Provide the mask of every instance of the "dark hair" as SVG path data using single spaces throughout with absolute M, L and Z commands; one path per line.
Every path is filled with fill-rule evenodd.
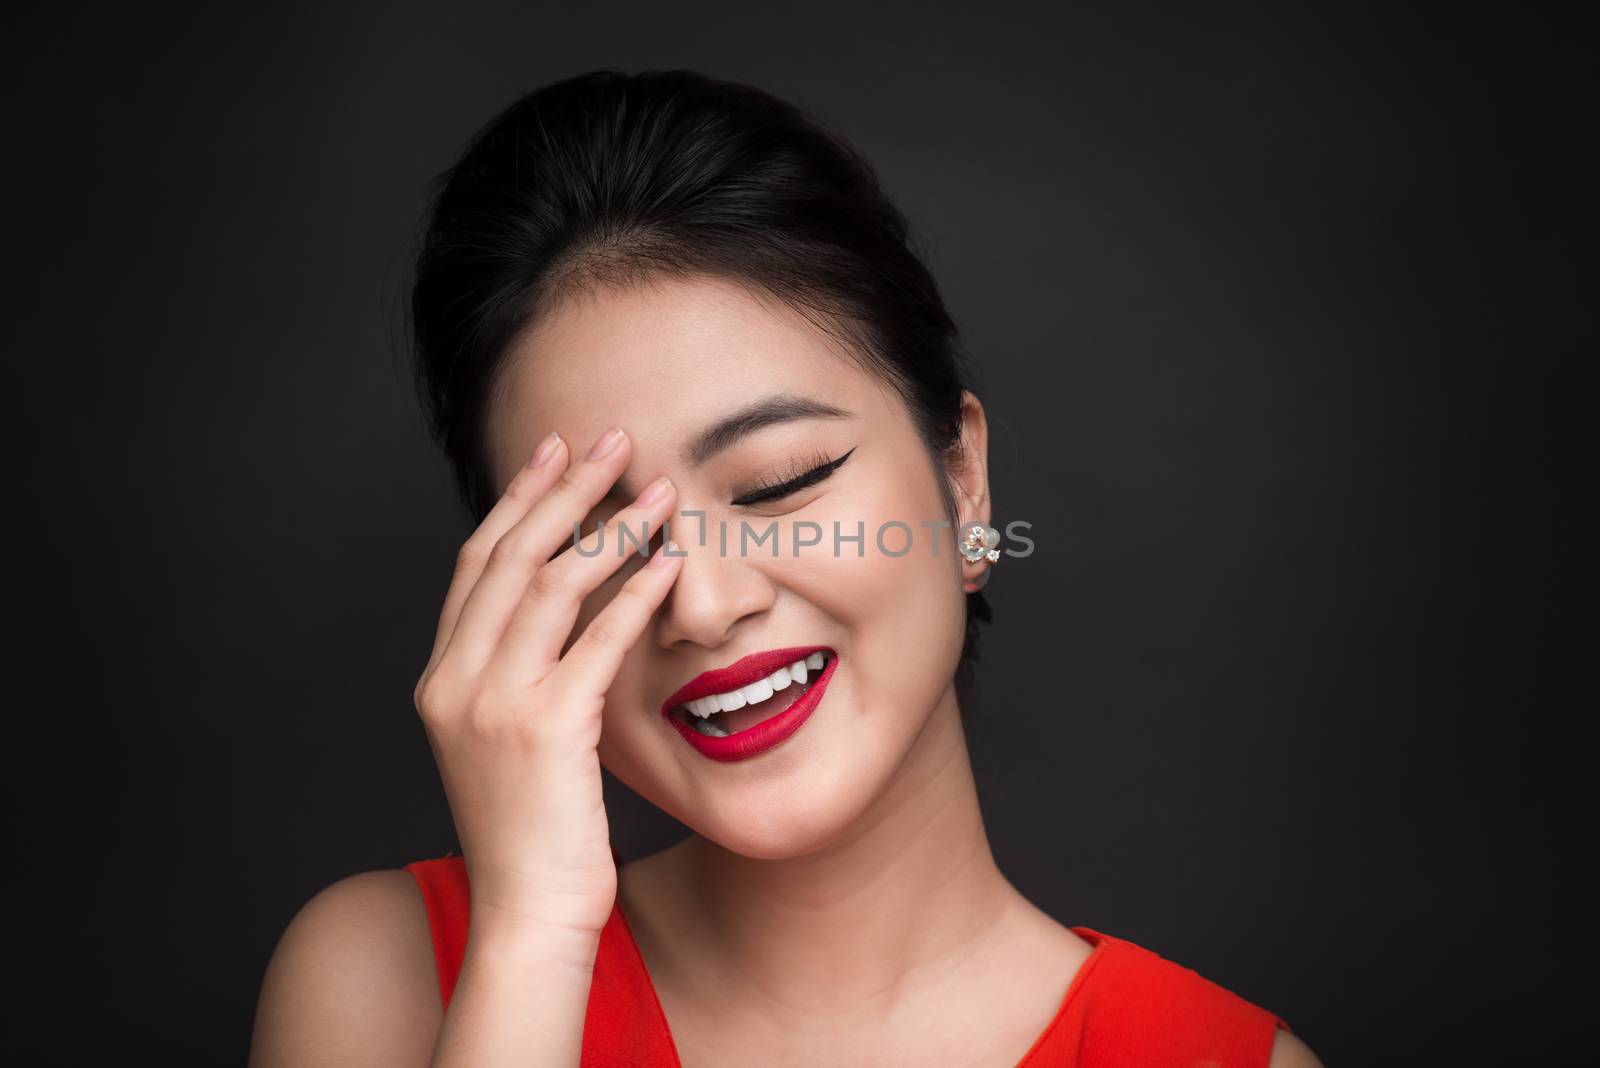
M 555 82 L 520 97 L 473 136 L 459 161 L 435 180 L 415 266 L 410 323 L 416 383 L 434 438 L 449 458 L 464 504 L 479 523 L 498 497 L 487 458 L 484 425 L 490 392 L 511 342 L 565 295 L 602 283 L 620 284 L 655 274 L 720 276 L 772 294 L 838 340 L 863 369 L 886 379 L 901 395 L 931 458 L 941 461 L 960 451 L 961 394 L 968 380 L 956 330 L 932 276 L 908 242 L 908 226 L 860 152 L 795 106 L 753 87 L 684 70 L 638 72 L 599 70 Z M 983 592 L 967 594 L 966 638 L 955 678 L 964 718 L 973 708 L 979 622 L 992 619 Z M 960 523 L 942 463 L 934 464 L 949 521 Z

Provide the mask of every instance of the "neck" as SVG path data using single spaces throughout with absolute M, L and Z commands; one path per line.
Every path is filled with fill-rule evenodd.
M 820 851 L 787 860 L 751 860 L 695 834 L 683 843 L 677 900 L 692 903 L 680 912 L 674 942 L 681 947 L 684 979 L 756 1011 L 810 1016 L 884 1012 L 904 996 L 945 983 L 992 938 L 1021 896 L 996 867 L 986 834 L 954 693 L 947 690 L 890 786 L 846 832 Z

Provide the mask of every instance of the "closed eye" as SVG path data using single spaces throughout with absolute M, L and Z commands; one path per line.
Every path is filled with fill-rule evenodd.
M 798 475 L 748 491 L 732 501 L 733 505 L 744 506 L 780 500 L 801 490 L 821 482 L 842 466 L 854 451 L 854 447 L 838 458 L 811 468 Z

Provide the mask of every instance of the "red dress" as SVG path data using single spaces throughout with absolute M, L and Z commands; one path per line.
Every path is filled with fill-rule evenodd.
M 1070 928 L 1094 947 L 1068 987 L 1057 1014 L 1015 1068 L 1177 1068 L 1266 1068 L 1278 1027 L 1289 1028 L 1280 1018 L 1193 972 L 1133 943 L 1080 926 Z M 665 1015 L 618 902 L 601 933 L 583 1031 L 581 1068 L 681 1068 Z M 470 895 L 464 860 L 457 855 L 405 865 L 419 885 L 428 911 L 443 1005 L 448 1008 L 467 944 Z

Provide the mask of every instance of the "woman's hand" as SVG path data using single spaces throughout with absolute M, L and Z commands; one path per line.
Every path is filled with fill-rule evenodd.
M 613 909 L 617 885 L 597 754 L 604 700 L 622 661 L 673 584 L 680 558 L 656 552 L 566 649 L 583 600 L 638 551 L 618 552 L 622 540 L 607 537 L 603 551 L 595 552 L 599 529 L 581 541 L 586 556 L 571 550 L 574 530 L 617 480 L 631 456 L 630 439 L 618 428 L 601 437 L 587 457 L 571 465 L 566 445 L 558 436 L 513 478 L 505 493 L 461 548 L 430 658 L 413 695 L 441 773 L 470 879 L 473 940 L 503 928 L 571 932 L 597 937 Z M 607 525 L 659 531 L 676 501 L 675 487 L 663 477 Z

